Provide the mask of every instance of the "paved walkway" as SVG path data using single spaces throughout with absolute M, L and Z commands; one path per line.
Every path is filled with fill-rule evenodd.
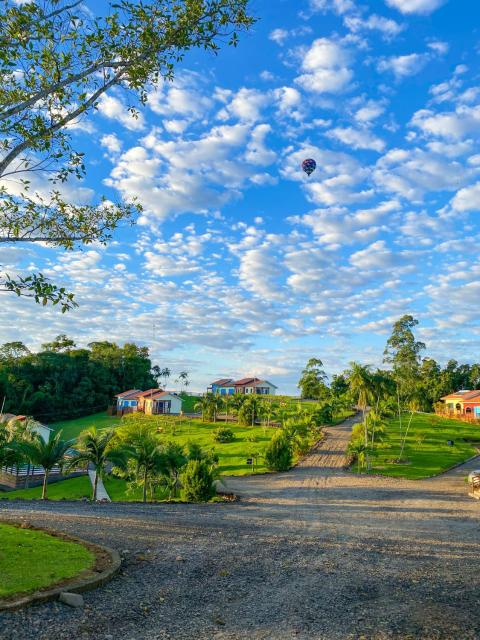
M 99 477 L 97 485 L 97 501 L 104 501 L 111 502 L 111 499 L 106 490 L 103 481 L 101 477 Z M 89 470 L 88 473 L 92 487 L 94 486 L 96 472 L 93 470 Z

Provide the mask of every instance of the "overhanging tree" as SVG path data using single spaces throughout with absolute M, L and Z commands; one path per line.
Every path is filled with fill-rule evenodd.
M 104 199 L 93 205 L 81 205 L 66 201 L 57 185 L 72 176 L 81 178 L 85 173 L 84 154 L 72 146 L 71 127 L 96 108 L 102 96 L 114 87 L 124 88 L 130 97 L 129 111 L 133 117 L 138 117 L 137 105 L 146 103 L 150 89 L 161 81 L 173 79 L 175 66 L 191 48 L 217 53 L 223 44 L 237 46 L 239 31 L 250 28 L 254 20 L 247 13 L 248 0 L 152 0 L 109 3 L 102 15 L 94 15 L 84 7 L 82 0 L 42 0 L 18 3 L 13 0 L 0 0 L 0 243 L 42 243 L 67 249 L 94 242 L 107 242 L 112 232 L 122 220 L 132 219 L 141 207 L 137 202 L 111 204 Z M 59 304 L 64 312 L 76 305 L 72 294 L 52 283 L 41 273 L 18 276 L 0 273 L 0 290 L 34 298 L 37 302 Z M 41 190 L 32 189 L 31 178 L 35 173 L 48 176 L 50 186 Z

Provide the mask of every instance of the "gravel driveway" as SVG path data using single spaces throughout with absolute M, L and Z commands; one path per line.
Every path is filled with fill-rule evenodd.
M 344 452 L 353 420 L 328 430 L 328 438 L 295 469 L 285 474 L 226 479 L 226 486 L 242 495 L 241 502 L 210 505 L 156 505 L 0 502 L 0 516 L 52 527 L 110 546 L 122 552 L 125 559 L 122 573 L 107 586 L 85 595 L 86 609 L 77 611 L 54 602 L 15 613 L 0 615 L 1 640 L 63 640 L 251 639 L 380 640 L 386 639 L 459 640 L 480 639 L 479 502 L 468 498 L 463 477 L 480 462 L 476 461 L 434 479 L 412 482 L 383 478 L 357 478 L 343 471 Z

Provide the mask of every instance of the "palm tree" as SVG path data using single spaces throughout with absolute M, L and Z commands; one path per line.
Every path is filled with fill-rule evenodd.
M 180 393 L 184 392 L 183 391 L 183 387 L 185 386 L 185 387 L 189 385 L 190 383 L 189 378 L 189 374 L 187 371 L 184 371 L 180 372 L 176 382 L 180 382 Z
M 194 406 L 195 411 L 200 411 L 202 415 L 202 422 L 205 422 L 205 416 L 210 416 L 212 412 L 212 406 L 213 394 L 206 394 L 197 401 Z
M 349 444 L 348 450 L 357 457 L 357 462 L 358 466 L 357 468 L 359 473 L 361 467 L 365 466 L 367 446 L 363 443 L 361 439 L 357 439 Z
M 156 475 L 160 473 L 165 464 L 165 458 L 161 444 L 155 434 L 144 430 L 136 435 L 132 440 L 129 445 L 124 448 L 122 452 L 124 458 L 128 461 L 132 461 L 134 466 L 133 473 L 136 483 L 142 486 L 142 497 L 144 504 L 147 500 L 147 489 L 149 481 Z M 124 468 L 128 469 L 128 465 L 123 464 Z
M 234 410 L 237 414 L 238 417 L 238 412 L 246 398 L 247 397 L 239 393 L 235 393 L 237 394 L 234 394 L 230 402 L 231 405 Z
M 163 457 L 161 473 L 164 475 L 169 492 L 169 498 L 176 496 L 180 473 L 182 468 L 184 467 L 188 460 L 188 458 L 182 446 L 175 442 L 171 442 L 166 444 L 163 450 Z
M 115 430 L 103 430 L 97 431 L 96 427 L 92 427 L 81 433 L 78 439 L 76 448 L 77 452 L 68 463 L 67 468 L 72 469 L 84 464 L 88 466 L 92 465 L 95 472 L 92 494 L 92 500 L 96 502 L 97 494 L 98 480 L 103 474 L 106 463 L 111 462 L 119 466 L 123 465 L 124 457 L 122 450 L 112 448 L 112 440 L 115 434 Z
M 164 388 L 166 388 L 168 381 L 169 378 L 171 374 L 170 368 L 166 367 L 162 369 L 160 373 L 160 377 L 162 377 L 164 381 Z
M 373 398 L 373 385 L 370 365 L 362 365 L 355 362 L 351 362 L 347 378 L 352 395 L 356 400 L 357 406 L 359 406 L 362 412 L 365 430 L 365 446 L 368 446 L 368 437 L 367 426 L 365 420 L 365 414 L 367 409 Z
M 218 412 L 221 408 L 223 404 L 223 401 L 221 397 L 217 395 L 215 395 L 210 399 L 211 405 L 211 409 L 213 413 L 213 421 L 216 422 L 217 414 Z
M 17 446 L 19 451 L 21 451 L 31 464 L 43 467 L 44 473 L 42 492 L 42 498 L 44 501 L 47 497 L 47 488 L 49 475 L 52 469 L 57 465 L 61 467 L 64 465 L 66 452 L 71 448 L 74 442 L 73 440 L 65 441 L 61 439 L 62 431 L 59 431 L 46 442 L 41 436 L 38 436 L 31 441 L 27 441 L 19 442 Z

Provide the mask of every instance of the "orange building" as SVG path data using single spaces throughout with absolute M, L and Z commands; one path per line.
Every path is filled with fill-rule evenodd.
M 446 412 L 452 415 L 460 415 L 480 419 L 480 390 L 460 390 L 458 391 L 443 397 L 441 399 L 445 404 Z

